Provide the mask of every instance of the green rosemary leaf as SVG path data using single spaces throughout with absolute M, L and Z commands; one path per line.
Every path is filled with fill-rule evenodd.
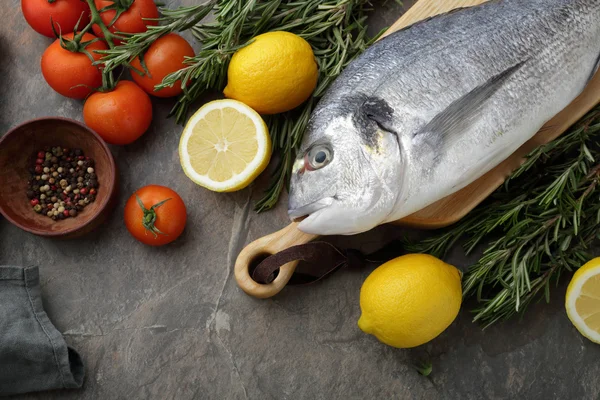
M 167 33 L 184 31 L 189 29 L 207 16 L 210 12 L 215 4 L 216 0 L 208 0 L 202 4 L 189 7 L 180 7 L 173 10 L 162 8 L 160 10 L 162 17 L 155 19 L 159 22 L 159 26 L 148 26 L 148 30 L 140 33 L 132 34 L 117 32 L 119 36 L 125 37 L 125 42 L 108 50 L 102 50 L 96 51 L 104 56 L 95 64 L 103 65 L 104 70 L 108 72 L 112 71 L 118 67 L 124 65 L 129 65 L 133 59 L 142 54 L 156 40 Z

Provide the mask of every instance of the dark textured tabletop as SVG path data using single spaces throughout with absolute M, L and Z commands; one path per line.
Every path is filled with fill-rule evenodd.
M 232 266 L 242 246 L 288 224 L 284 200 L 275 211 L 257 216 L 251 209 L 266 183 L 264 177 L 251 188 L 232 194 L 217 194 L 202 189 L 186 178 L 180 167 L 177 148 L 182 128 L 166 117 L 173 100 L 154 100 L 154 121 L 150 130 L 137 142 L 129 146 L 111 148 L 118 164 L 121 194 L 115 211 L 101 228 L 80 240 L 59 241 L 44 239 L 25 233 L 0 218 L 0 264 L 39 265 L 43 297 L 49 317 L 85 360 L 87 377 L 83 389 L 25 396 L 32 399 L 349 399 L 460 399 L 507 398 L 548 399 L 553 398 L 600 399 L 600 348 L 580 336 L 564 314 L 564 283 L 553 290 L 551 304 L 534 304 L 523 317 L 486 330 L 472 323 L 467 303 L 452 326 L 433 342 L 413 350 L 400 350 L 387 347 L 358 329 L 360 286 L 371 270 L 346 270 L 314 286 L 288 288 L 271 300 L 257 300 L 246 295 L 236 286 Z M 23 21 L 18 0 L 4 0 L 0 30 L 0 82 L 2 89 L 0 109 L 0 134 L 24 120 L 44 116 L 61 116 L 82 120 L 82 102 L 61 97 L 46 85 L 40 73 L 39 58 L 51 40 L 37 34 Z M 177 242 L 162 248 L 151 248 L 134 241 L 123 224 L 123 209 L 126 199 L 135 189 L 148 184 L 168 185 L 179 193 L 187 204 L 189 215 L 186 231 Z M 387 226 L 357 237 L 332 239 L 339 245 L 376 249 L 392 237 L 401 237 L 407 229 Z M 391 25 L 402 12 L 402 7 L 390 0 L 375 2 L 375 11 L 370 19 L 372 31 Z M 433 373 L 427 378 L 419 375 L 412 365 L 425 360 L 433 362 Z M 467 261 L 458 248 L 449 260 L 458 266 L 465 266 Z M 166 2 L 170 5 L 193 4 L 193 0 Z

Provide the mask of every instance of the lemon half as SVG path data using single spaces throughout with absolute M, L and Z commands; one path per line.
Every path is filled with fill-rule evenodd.
M 582 335 L 594 342 L 600 344 L 600 257 L 592 260 L 579 269 L 574 275 L 568 287 L 566 295 L 566 310 L 569 318 Z
M 257 112 L 243 103 L 233 100 L 218 100 L 206 104 L 197 111 L 190 119 L 186 125 L 180 140 L 179 152 L 181 165 L 186 175 L 193 181 L 199 185 L 216 192 L 229 192 L 242 189 L 249 185 L 268 165 L 271 155 L 271 142 L 266 124 Z

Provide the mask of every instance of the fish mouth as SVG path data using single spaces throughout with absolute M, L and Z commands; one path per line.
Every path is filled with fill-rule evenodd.
M 327 197 L 306 205 L 298 208 L 288 210 L 288 215 L 290 219 L 294 222 L 299 222 L 303 220 L 313 213 L 331 205 L 333 203 L 334 197 Z

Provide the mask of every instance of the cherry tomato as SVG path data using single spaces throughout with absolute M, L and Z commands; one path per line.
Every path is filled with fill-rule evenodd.
M 159 14 L 158 9 L 153 0 L 134 0 L 130 7 L 126 11 L 122 13 L 112 26 L 109 26 L 116 14 L 116 10 L 113 9 L 104 11 L 100 15 L 102 20 L 112 33 L 117 32 L 136 33 L 147 31 L 147 26 L 158 25 L 158 21 L 143 20 L 143 18 L 158 18 Z M 97 9 L 100 10 L 115 3 L 111 0 L 94 0 Z M 104 36 L 99 26 L 95 24 L 92 28 L 95 34 L 100 37 Z
M 164 36 L 155 41 L 148 49 L 143 57 L 143 59 L 150 74 L 141 75 L 135 71 L 131 71 L 132 79 L 148 93 L 158 97 L 171 97 L 179 95 L 183 92 L 180 79 L 171 87 L 167 87 L 155 92 L 154 87 L 162 82 L 165 76 L 184 67 L 183 62 L 186 56 L 193 57 L 195 54 L 193 49 L 188 42 L 179 35 L 171 33 Z M 139 71 L 144 71 L 138 56 L 131 64 L 133 68 Z
M 42 73 L 47 83 L 56 91 L 62 95 L 71 98 L 82 99 L 89 95 L 94 88 L 99 88 L 102 84 L 102 76 L 99 68 L 93 65 L 91 60 L 86 54 L 79 52 L 72 52 L 62 48 L 58 39 L 48 47 L 43 54 L 41 60 L 41 67 Z M 94 52 L 97 50 L 107 50 L 106 44 L 101 41 L 97 41 L 87 45 L 85 48 L 92 56 L 96 60 L 100 59 L 102 55 Z M 82 38 L 82 42 L 86 42 L 96 38 L 94 35 L 85 33 Z M 63 35 L 64 39 L 73 39 L 73 33 Z
M 118 145 L 124 145 L 132 143 L 146 132 L 152 122 L 152 105 L 149 96 L 132 81 L 120 81 L 112 91 L 106 92 L 96 92 L 89 97 L 83 106 L 83 115 L 85 123 L 94 130 L 108 143 Z
M 51 3 L 46 0 L 21 0 L 21 6 L 24 17 L 29 25 L 37 32 L 45 36 L 54 38 L 55 36 L 51 24 L 51 18 L 54 23 L 55 28 L 58 33 L 64 34 L 73 32 L 75 26 L 80 17 L 82 18 L 78 28 L 84 28 L 90 21 L 90 11 L 85 1 L 81 0 L 57 0 Z
M 185 204 L 179 195 L 169 188 L 157 185 L 150 185 L 137 190 L 128 200 L 125 206 L 124 221 L 127 228 L 134 238 L 145 244 L 156 246 L 162 246 L 175 240 L 181 235 L 186 225 L 187 215 Z

